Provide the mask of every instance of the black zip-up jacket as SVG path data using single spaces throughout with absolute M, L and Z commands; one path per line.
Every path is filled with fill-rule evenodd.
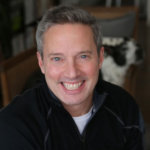
M 0 113 L 0 150 L 143 150 L 143 125 L 139 109 L 132 97 L 126 92 L 122 89 L 116 86 L 111 84 L 104 81 L 99 81 L 94 93 L 93 103 L 94 107 L 92 116 L 85 128 L 81 136 L 79 132 L 75 123 L 70 115 L 64 108 L 59 101 L 48 88 L 45 82 L 37 87 L 27 91 L 23 94 L 15 98 L 7 107 L 2 109 Z

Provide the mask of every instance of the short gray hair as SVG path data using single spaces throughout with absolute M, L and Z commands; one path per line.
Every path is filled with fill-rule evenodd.
M 93 35 L 95 43 L 96 44 L 98 53 L 99 53 L 100 48 L 102 44 L 102 39 L 99 25 L 97 23 L 96 19 L 86 11 L 82 9 L 76 7 L 70 6 L 57 6 L 52 8 L 51 8 L 48 10 L 47 11 L 42 18 L 37 27 L 36 36 L 37 48 L 41 55 L 43 54 L 43 36 L 46 31 L 51 27 L 57 24 L 61 24 L 70 23 L 74 24 L 75 23 L 81 23 L 81 24 L 90 26 L 93 32 Z

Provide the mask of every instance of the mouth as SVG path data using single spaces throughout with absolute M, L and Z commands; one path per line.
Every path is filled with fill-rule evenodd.
M 76 90 L 80 88 L 83 84 L 85 81 L 79 81 L 81 82 L 72 83 L 64 82 L 60 83 L 64 86 L 65 89 L 70 90 Z

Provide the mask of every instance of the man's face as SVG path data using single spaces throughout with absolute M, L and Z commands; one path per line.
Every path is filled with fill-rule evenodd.
M 60 100 L 64 106 L 74 106 L 89 103 L 91 103 L 92 99 L 93 91 L 97 82 L 98 78 L 99 70 L 101 66 L 103 59 L 103 47 L 98 57 L 97 49 L 94 40 L 92 31 L 90 27 L 85 25 L 79 24 L 65 24 L 61 25 L 56 25 L 50 28 L 46 31 L 44 35 L 43 54 L 43 59 L 39 53 L 37 53 L 38 60 L 42 73 L 44 73 L 48 86 L 52 91 Z

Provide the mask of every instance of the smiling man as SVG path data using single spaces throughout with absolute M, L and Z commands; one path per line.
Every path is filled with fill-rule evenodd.
M 16 150 L 20 149 L 35 150 L 80 150 L 82 149 L 89 150 L 143 150 L 143 123 L 139 109 L 134 100 L 130 95 L 121 88 L 99 79 L 99 71 L 101 68 L 103 60 L 104 49 L 101 44 L 101 33 L 96 21 L 95 18 L 85 11 L 71 6 L 59 6 L 50 9 L 47 11 L 38 25 L 36 34 L 37 48 L 37 55 L 39 66 L 45 78 L 43 82 L 35 88 L 29 90 L 14 99 L 12 103 L 2 110 L 0 114 L 0 146 L 2 150 Z
M 42 71 L 45 76 L 48 86 L 53 92 L 61 101 L 63 105 L 69 112 L 72 116 L 79 116 L 84 114 L 88 112 L 91 107 L 92 103 L 93 92 L 98 79 L 99 70 L 101 66 L 103 59 L 103 47 L 98 54 L 96 45 L 94 41 L 93 36 L 92 29 L 87 25 L 76 23 L 67 23 L 62 25 L 55 25 L 47 30 L 43 37 L 44 42 L 43 45 L 43 53 L 42 58 L 40 53 L 38 51 L 37 53 L 39 65 Z

